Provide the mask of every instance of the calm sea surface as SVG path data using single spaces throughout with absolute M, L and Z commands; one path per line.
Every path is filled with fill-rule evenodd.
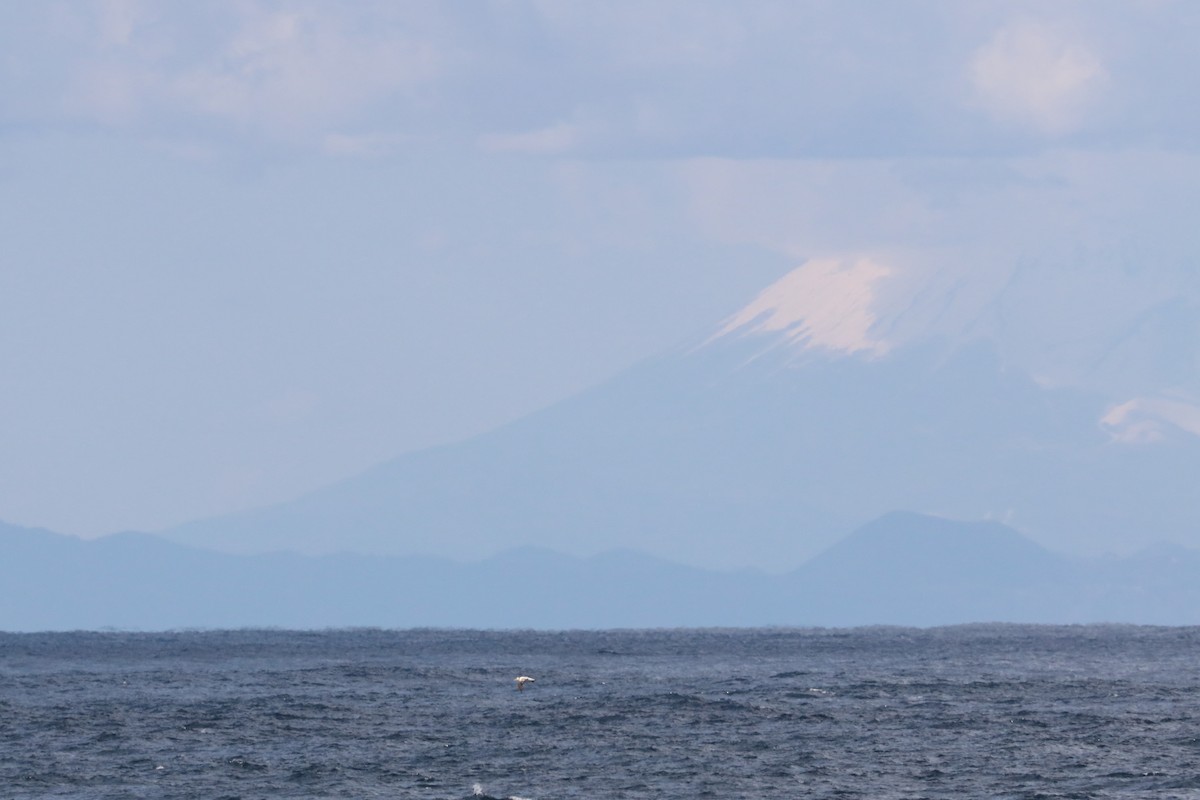
M 978 626 L 933 630 L 567 632 L 376 631 L 0 634 L 0 798 L 472 798 L 966 798 L 1200 798 L 1200 628 Z M 524 673 L 537 681 L 517 692 L 513 678 Z

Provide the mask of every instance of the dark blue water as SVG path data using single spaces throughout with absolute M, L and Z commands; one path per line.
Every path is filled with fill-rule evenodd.
M 1019 798 L 1200 797 L 1200 629 L 1111 627 L 1048 628 L 984 626 L 935 630 L 579 632 L 575 633 L 406 631 L 0 634 L 0 798 L 466 798 L 475 795 L 530 798 Z M 533 675 L 537 683 L 518 693 L 512 678 Z

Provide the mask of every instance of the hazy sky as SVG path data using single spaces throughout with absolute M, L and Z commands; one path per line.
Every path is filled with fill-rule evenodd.
M 963 296 L 1068 255 L 1087 253 L 1090 272 L 1047 277 L 1046 325 L 1011 346 L 1040 354 L 1044 336 L 1086 333 L 1087 313 L 1062 302 L 1088 286 L 1091 315 L 1107 319 L 1182 288 L 1194 291 L 1200 232 L 1200 110 L 1192 77 L 1200 72 L 1200 5 L 1189 2 L 697 2 L 75 2 L 0 0 L 0 520 L 89 535 L 127 528 L 149 529 L 292 497 L 405 451 L 477 433 L 596 383 L 639 359 L 708 330 L 803 260 L 862 257 L 903 265 L 907 279 L 966 286 Z

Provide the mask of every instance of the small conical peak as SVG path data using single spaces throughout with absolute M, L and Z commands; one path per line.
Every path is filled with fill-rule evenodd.
M 874 309 L 880 281 L 891 274 L 891 269 L 871 258 L 845 259 L 812 259 L 786 275 L 764 290 L 749 304 L 726 320 L 709 341 L 732 335 L 776 334 L 783 336 L 788 343 L 801 349 L 830 351 L 835 353 L 880 356 L 887 353 L 891 345 L 873 332 L 877 319 Z

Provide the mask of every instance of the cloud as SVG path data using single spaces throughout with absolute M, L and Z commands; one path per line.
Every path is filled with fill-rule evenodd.
M 0 5 L 0 121 L 77 131 L 80 119 L 144 136 L 218 140 L 233 147 L 285 140 L 325 153 L 385 154 L 388 149 L 335 137 L 375 137 L 527 155 L 658 158 L 878 158 L 1043 152 L 1082 131 L 1106 145 L 1196 146 L 1199 117 L 1176 76 L 1196 71 L 1197 56 L 1183 32 L 1198 15 L 1181 4 L 1168 10 L 1147 4 L 1057 4 L 1052 11 L 1030 0 L 1008 4 L 863 4 L 765 0 L 741 4 L 671 0 L 646 4 L 569 4 L 526 0 L 486 0 L 467 6 L 452 3 L 237 0 L 167 4 L 130 0 Z
M 1102 418 L 1101 423 L 1115 441 L 1128 444 L 1148 444 L 1163 440 L 1166 436 L 1165 424 L 1190 434 L 1200 436 L 1200 407 L 1183 401 L 1156 397 L 1138 397 L 1110 408 Z
M 601 3 L 567 4 L 544 0 L 533 0 L 540 21 L 556 38 L 570 41 L 582 47 L 587 58 L 620 69 L 689 69 L 709 67 L 732 68 L 745 54 L 746 48 L 752 45 L 749 36 L 753 29 L 778 18 L 773 11 L 774 3 L 751 3 L 738 6 L 725 3 L 693 0 L 657 0 L 651 3 Z
M 270 127 L 289 127 L 313 119 L 342 118 L 371 102 L 412 87 L 436 74 L 438 64 L 434 47 L 396 34 L 377 36 L 352 35 L 341 29 L 336 19 L 312 12 L 253 13 L 216 56 L 169 81 L 169 99 L 192 111 Z
M 968 66 L 975 102 L 996 119 L 1026 127 L 1043 134 L 1059 135 L 1072 132 L 1083 124 L 1086 111 L 1104 82 L 1106 71 L 1099 58 L 1083 43 L 1071 40 L 1044 25 L 1024 20 L 1001 28 L 990 41 L 976 51 Z
M 382 133 L 348 133 L 334 132 L 324 135 L 322 149 L 326 154 L 342 156 L 361 157 L 384 157 L 394 154 L 404 146 L 413 142 L 412 138 L 403 135 Z
M 439 74 L 441 63 L 436 45 L 410 30 L 404 18 L 385 14 L 354 16 L 326 4 L 285 5 L 265 2 L 221 3 L 211 15 L 196 20 L 185 13 L 159 14 L 156 7 L 115 1 L 98 5 L 94 15 L 75 19 L 62 30 L 81 45 L 65 100 L 68 112 L 112 126 L 152 125 L 170 118 L 223 123 L 267 137 L 319 141 L 327 128 L 352 122 L 374 105 L 408 97 Z
M 144 5 L 136 0 L 103 0 L 98 5 L 97 32 L 100 40 L 104 45 L 125 46 L 129 45 L 140 20 L 146 12 Z
M 510 152 L 532 154 L 559 154 L 569 152 L 579 145 L 582 139 L 580 126 L 574 123 L 561 122 L 550 126 L 525 132 L 506 134 L 497 133 L 485 134 L 478 139 L 482 150 L 493 152 Z
M 902 242 L 943 240 L 944 232 L 926 197 L 912 187 L 893 161 L 861 159 L 849 160 L 795 159 L 747 160 L 706 158 L 683 161 L 674 168 L 687 194 L 691 214 L 708 237 L 730 242 L 748 242 L 783 253 L 796 260 L 875 250 Z
M 121 125 L 134 119 L 140 110 L 145 92 L 154 83 L 150 77 L 120 64 L 108 63 L 98 63 L 78 76 L 66 102 L 70 111 L 89 117 L 105 125 Z

